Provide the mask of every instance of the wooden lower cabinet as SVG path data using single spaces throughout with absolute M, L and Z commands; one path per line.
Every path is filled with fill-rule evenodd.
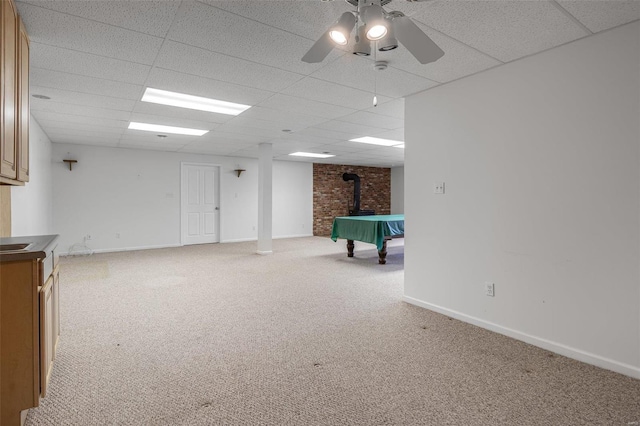
M 0 262 L 0 421 L 1 426 L 21 426 L 21 412 L 38 406 L 40 398 L 45 397 L 52 371 L 58 337 L 60 333 L 59 308 L 59 268 L 52 254 L 41 259 Z

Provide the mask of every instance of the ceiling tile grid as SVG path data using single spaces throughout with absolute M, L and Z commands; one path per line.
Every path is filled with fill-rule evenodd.
M 365 58 L 352 55 L 353 36 L 344 47 L 333 49 L 323 61 L 311 64 L 301 61 L 302 56 L 342 13 L 355 8 L 342 0 L 270 0 L 132 1 L 18 0 L 17 5 L 31 39 L 31 94 L 50 96 L 51 100 L 31 99 L 32 115 L 54 143 L 118 146 L 124 148 L 257 157 L 259 143 L 272 143 L 274 158 L 295 161 L 382 166 L 402 165 L 405 150 L 350 142 L 355 137 L 369 136 L 404 141 L 404 97 L 583 37 L 640 19 L 640 1 L 616 0 L 574 1 L 570 0 L 524 1 L 441 0 L 414 2 L 394 0 L 385 7 L 386 11 L 399 10 L 411 18 L 446 54 L 436 62 L 422 65 L 403 46 Z M 148 87 L 250 105 L 250 109 L 235 116 L 141 102 L 141 97 Z M 130 121 L 203 129 L 210 131 L 201 137 L 169 135 L 127 129 Z M 293 158 L 287 155 L 296 150 L 334 153 L 330 159 Z M 388 61 L 387 70 L 374 71 L 374 60 Z
M 568 17 L 548 1 L 490 1 L 464 0 L 462 1 L 440 1 L 434 4 L 426 11 L 417 13 L 413 18 L 420 22 L 463 42 L 501 61 L 506 62 L 542 51 L 588 35 Z
M 150 65 L 152 64 L 160 48 L 163 39 L 138 32 L 77 17 L 24 3 L 18 3 L 19 14 L 28 24 L 27 30 L 31 40 L 45 44 L 128 61 Z

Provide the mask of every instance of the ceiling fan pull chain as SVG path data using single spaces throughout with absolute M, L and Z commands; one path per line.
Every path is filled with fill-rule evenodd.
M 376 107 L 378 103 L 377 98 L 377 70 L 374 66 L 374 89 L 373 106 Z M 374 41 L 374 64 L 377 63 L 377 41 Z

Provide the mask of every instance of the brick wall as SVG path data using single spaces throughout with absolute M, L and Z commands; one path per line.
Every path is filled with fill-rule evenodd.
M 345 182 L 342 178 L 343 173 L 355 173 L 360 177 L 361 185 L 361 192 L 360 209 L 373 209 L 376 214 L 390 214 L 390 169 L 386 168 L 322 164 L 313 164 L 313 234 L 319 236 L 330 236 L 334 217 L 348 215 L 348 208 L 353 207 L 354 181 Z

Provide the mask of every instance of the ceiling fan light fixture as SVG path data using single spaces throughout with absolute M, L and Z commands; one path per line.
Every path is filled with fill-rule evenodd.
M 340 45 L 346 45 L 348 40 L 346 36 L 340 31 L 338 30 L 331 30 L 329 33 L 330 38 L 337 44 Z
M 366 31 L 366 27 L 364 25 L 358 28 L 358 34 L 355 38 L 356 42 L 354 46 L 353 54 L 360 56 L 369 56 L 371 53 L 371 44 L 369 40 L 364 36 Z
M 386 34 L 378 41 L 377 45 L 379 51 L 389 51 L 398 48 L 398 42 L 394 35 L 393 28 L 392 24 L 390 19 L 387 19 L 388 23 L 388 30 Z
M 388 30 L 387 29 L 384 25 L 380 24 L 377 24 L 370 27 L 366 34 L 367 39 L 374 41 L 382 38 L 386 35 Z
M 349 36 L 356 22 L 355 16 L 350 12 L 344 12 L 341 16 L 337 22 L 329 30 L 329 36 L 333 42 L 339 45 L 347 45 Z
M 373 4 L 366 7 L 363 13 L 364 21 L 366 24 L 366 38 L 373 41 L 380 39 L 386 35 L 388 31 L 388 25 L 384 17 L 384 12 L 381 6 Z

